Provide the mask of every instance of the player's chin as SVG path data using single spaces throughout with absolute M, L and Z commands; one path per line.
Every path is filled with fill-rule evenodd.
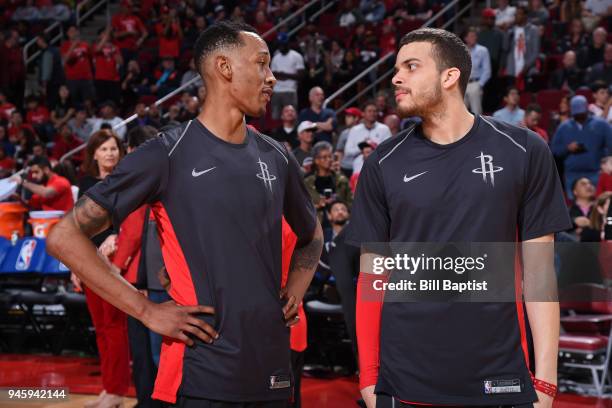
M 416 113 L 415 106 L 413 106 L 415 105 L 403 103 L 405 104 L 398 104 L 397 107 L 397 111 L 398 115 L 402 118 L 410 117 L 411 116 L 415 116 L 415 111 Z

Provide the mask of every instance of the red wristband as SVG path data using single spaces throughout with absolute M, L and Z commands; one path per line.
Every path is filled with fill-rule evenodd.
M 538 379 L 533 376 L 532 375 L 532 379 L 534 386 L 535 389 L 554 398 L 557 394 L 558 390 L 557 386 L 548 382 Z

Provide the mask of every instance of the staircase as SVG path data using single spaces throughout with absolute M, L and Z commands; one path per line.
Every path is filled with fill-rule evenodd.
M 97 40 L 99 30 L 109 24 L 113 15 L 118 12 L 120 6 L 118 0 L 109 0 L 108 7 L 102 7 L 81 23 L 79 28 L 82 40 L 92 44 Z M 40 95 L 40 89 L 38 81 L 39 74 L 38 71 L 38 59 L 34 59 L 26 67 L 25 96 L 36 95 Z M 63 38 L 54 45 L 59 46 Z
M 108 24 L 110 24 L 111 17 L 117 13 L 118 13 L 120 6 L 118 1 L 110 1 L 107 10 L 103 8 L 92 16 L 92 17 L 83 22 L 80 28 L 81 39 L 91 44 L 97 41 L 98 32 Z

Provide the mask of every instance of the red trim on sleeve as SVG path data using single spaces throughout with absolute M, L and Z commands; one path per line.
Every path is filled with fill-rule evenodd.
M 294 249 L 297 242 L 297 237 L 283 216 L 282 221 L 282 273 L 281 286 L 285 287 L 288 277 L 289 269 Z M 304 351 L 307 347 L 307 322 L 302 302 L 300 304 L 298 310 L 299 322 L 290 328 L 290 349 L 299 352 Z
M 169 276 L 172 283 L 169 294 L 179 305 L 198 305 L 196 293 L 189 268 L 167 212 L 160 202 L 153 204 L 152 208 L 156 220 L 163 258 Z M 164 337 L 161 352 L 159 367 L 152 398 L 174 404 L 176 400 L 177 391 L 182 381 L 183 369 L 183 358 L 185 350 L 185 344 L 175 339 Z
M 379 364 L 380 334 L 380 321 L 384 292 L 373 290 L 373 284 L 375 280 L 382 280 L 386 282 L 388 279 L 386 276 L 367 273 L 360 273 L 357 286 L 356 311 L 356 331 L 359 354 L 360 380 L 360 389 L 376 384 L 378 377 Z
M 143 205 L 128 216 L 121 225 L 117 240 L 117 249 L 113 257 L 113 264 L 117 266 L 124 274 L 124 278 L 131 283 L 136 283 L 141 251 L 142 235 L 147 206 Z

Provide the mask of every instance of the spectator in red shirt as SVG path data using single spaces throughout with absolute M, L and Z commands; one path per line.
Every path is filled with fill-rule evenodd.
M 397 49 L 397 39 L 396 26 L 393 18 L 386 18 L 384 22 L 382 29 L 382 33 L 379 45 L 381 49 L 381 55 L 383 56 L 389 53 L 395 53 Z
M 596 190 L 596 196 L 600 196 L 601 193 L 612 191 L 612 156 L 608 156 L 601 159 L 601 170 Z
M 7 96 L 4 92 L 0 91 L 0 122 L 8 122 L 9 119 L 12 112 L 16 109 L 15 105 L 14 105 L 7 100 Z
M 48 109 L 45 107 L 40 105 L 38 99 L 33 96 L 29 96 L 27 102 L 27 106 L 26 121 L 32 125 L 36 127 L 50 122 L 50 115 Z
M 121 80 L 119 72 L 120 68 L 123 64 L 123 59 L 119 50 L 111 41 L 111 30 L 108 28 L 102 30 L 99 35 L 98 42 L 93 48 L 94 55 L 95 77 L 96 95 L 98 99 L 103 101 L 110 100 L 119 105 L 121 94 Z
M 180 43 L 183 37 L 183 34 L 179 20 L 176 14 L 176 9 L 169 9 L 166 5 L 162 9 L 161 21 L 155 25 L 155 30 L 158 36 L 159 46 L 159 58 L 171 58 L 178 59 L 180 52 Z
M 268 20 L 266 15 L 264 11 L 260 10 L 255 13 L 255 22 L 254 27 L 260 35 L 264 34 L 274 27 L 272 23 Z M 273 33 L 266 38 L 274 38 Z
M 549 137 L 546 131 L 542 128 L 538 126 L 541 118 L 541 107 L 537 104 L 531 104 L 526 107 L 523 123 L 524 126 L 529 129 L 538 134 L 543 139 L 548 143 L 550 142 Z
M 83 144 L 83 141 L 76 136 L 72 131 L 69 125 L 67 124 L 62 125 L 54 139 L 54 145 L 52 149 L 51 155 L 51 159 L 58 160 L 65 154 L 75 148 Z
M 93 82 L 93 75 L 91 63 L 91 52 L 89 44 L 87 42 L 80 40 L 80 34 L 78 29 L 75 25 L 71 25 L 67 31 L 67 40 L 63 42 L 60 49 L 64 65 L 65 76 L 69 90 L 75 104 L 81 104 L 88 100 L 95 100 L 95 92 Z
M 148 34 L 147 30 L 142 21 L 134 12 L 131 0 L 122 0 L 119 14 L 114 15 L 111 21 L 111 26 L 113 30 L 113 36 L 115 43 L 120 49 L 125 62 L 136 59 L 138 51 Z
M 39 100 L 33 96 L 28 96 L 26 104 L 27 102 L 26 122 L 33 127 L 38 135 L 45 141 L 49 141 L 55 131 L 51 122 L 49 110 L 44 106 L 40 105 Z
M 12 30 L 7 38 L 2 42 L 0 42 L 0 88 L 16 106 L 21 107 L 23 102 L 24 89 L 25 83 L 25 68 L 23 60 L 23 52 L 21 47 L 19 47 L 19 35 L 16 30 Z
M 9 176 L 15 170 L 16 164 L 15 160 L 7 155 L 4 147 L 0 144 L 0 179 Z
M 20 131 L 25 131 L 31 134 L 33 138 L 36 134 L 34 128 L 29 124 L 23 122 L 23 118 L 20 112 L 15 109 L 11 114 L 9 121 L 8 127 L 8 131 L 9 137 L 16 135 Z
M 24 179 L 22 180 L 21 176 L 15 176 L 14 180 L 20 183 L 27 190 L 33 193 L 29 203 L 31 208 L 36 209 L 41 209 L 47 211 L 70 211 L 74 204 L 72 191 L 70 183 L 67 179 L 52 172 L 49 160 L 44 157 L 37 156 L 32 159 L 29 164 L 31 181 Z

